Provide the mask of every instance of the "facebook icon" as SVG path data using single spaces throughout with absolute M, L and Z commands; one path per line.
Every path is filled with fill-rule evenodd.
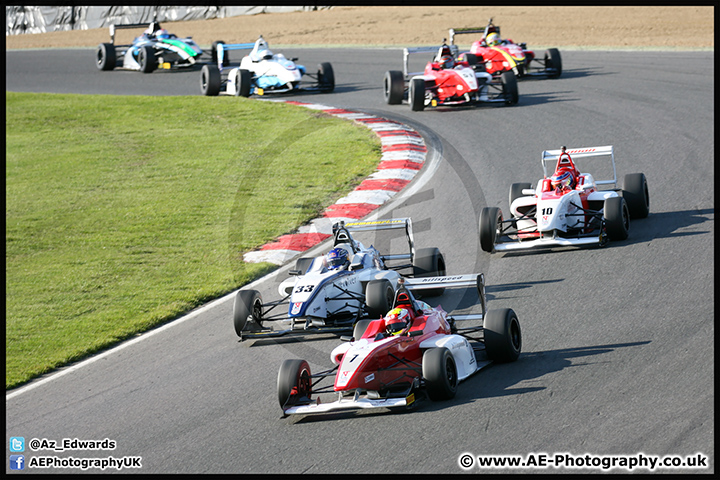
M 24 468 L 24 455 L 11 455 L 10 458 L 10 469 L 13 470 L 23 470 Z

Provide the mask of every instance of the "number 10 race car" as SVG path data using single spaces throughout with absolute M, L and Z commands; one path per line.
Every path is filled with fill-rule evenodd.
M 413 279 L 408 281 L 408 288 L 422 289 L 427 296 L 441 295 L 443 291 L 443 283 L 455 277 L 445 277 L 445 259 L 437 248 L 415 249 L 410 218 L 397 219 L 346 223 L 342 222 L 334 225 L 333 249 L 326 255 L 298 258 L 295 269 L 290 271 L 291 276 L 277 287 L 281 300 L 264 303 L 259 291 L 248 289 L 239 289 L 234 302 L 234 325 L 236 333 L 241 339 L 324 333 L 352 332 L 353 327 L 358 320 L 382 315 L 390 309 L 398 283 L 402 276 L 399 272 L 408 269 Z M 372 232 L 389 229 L 401 229 L 405 231 L 409 252 L 383 255 L 373 246 L 366 247 L 351 236 L 351 232 Z M 435 288 L 427 289 L 423 283 L 427 277 L 434 279 Z M 275 331 L 264 324 L 271 321 L 282 327 Z
M 617 187 L 613 146 L 589 147 L 568 149 L 564 146 L 559 150 L 551 150 L 542 152 L 542 161 L 544 176 L 533 189 L 530 183 L 516 183 L 511 186 L 509 200 L 511 217 L 505 221 L 498 207 L 484 207 L 479 217 L 479 231 L 481 247 L 484 251 L 489 252 L 545 247 L 578 246 L 593 244 L 603 246 L 610 240 L 623 240 L 627 238 L 631 219 L 646 218 L 649 213 L 649 193 L 645 174 L 635 173 L 625 175 L 622 189 Z M 604 158 L 608 160 L 605 170 L 610 179 L 597 180 L 589 173 L 580 173 L 575 164 L 575 160 Z M 549 177 L 546 163 L 555 163 L 554 173 Z M 610 190 L 601 190 L 600 186 L 611 186 Z
M 511 309 L 485 311 L 484 278 L 479 274 L 475 280 L 483 314 L 451 316 L 439 306 L 434 308 L 414 298 L 413 294 L 401 283 L 396 293 L 393 308 L 384 318 L 359 321 L 355 327 L 352 337 L 331 352 L 332 369 L 313 374 L 307 361 L 296 359 L 284 360 L 279 370 L 277 382 L 278 399 L 284 416 L 295 414 L 316 414 L 339 410 L 377 409 L 411 409 L 423 394 L 434 400 L 448 400 L 455 396 L 458 384 L 494 361 L 510 363 L 519 357 L 522 342 L 520 326 L 517 316 Z M 457 328 L 455 320 L 482 319 L 482 327 Z M 473 281 L 462 281 L 453 286 L 470 286 Z M 334 379 L 332 384 L 320 386 L 327 379 Z M 433 286 L 433 279 L 428 279 L 428 286 Z

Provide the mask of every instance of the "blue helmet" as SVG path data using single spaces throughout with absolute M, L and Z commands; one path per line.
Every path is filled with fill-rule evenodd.
M 344 266 L 349 261 L 348 256 L 348 251 L 342 248 L 334 248 L 328 252 L 325 257 L 325 264 L 329 270 L 334 270 Z

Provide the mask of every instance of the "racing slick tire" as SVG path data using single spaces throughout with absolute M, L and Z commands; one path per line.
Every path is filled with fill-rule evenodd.
M 239 337 L 242 337 L 242 331 L 246 332 L 259 329 L 262 325 L 262 298 L 260 294 L 257 290 L 241 290 L 237 292 L 234 302 L 233 315 L 234 326 L 236 333 Z M 247 325 L 250 321 L 252 325 Z
M 387 104 L 398 104 L 402 103 L 404 92 L 404 77 L 402 72 L 398 71 L 386 71 L 384 78 L 384 97 Z
M 649 213 L 649 194 L 646 177 L 643 173 L 633 173 L 624 175 L 622 195 L 627 203 L 631 219 L 646 218 Z
M 427 394 L 430 399 L 434 401 L 447 400 L 454 398 L 456 394 L 458 385 L 458 377 L 456 364 L 454 358 L 449 350 L 444 347 L 435 347 L 425 351 L 422 358 L 422 375 L 424 379 Z
M 225 45 L 225 41 L 216 41 L 212 43 L 211 52 L 211 60 L 213 64 L 217 65 L 218 61 L 217 46 L 220 45 Z M 222 65 L 225 67 L 230 65 L 230 60 L 227 51 L 223 55 L 223 61 Z
M 98 68 L 103 71 L 107 71 L 112 70 L 115 68 L 117 62 L 115 46 L 111 43 L 102 43 L 98 46 L 97 53 L 96 64 Z
M 557 48 L 549 48 L 545 53 L 545 71 L 547 72 L 548 78 L 557 78 L 561 76 L 562 70 L 562 62 L 560 54 Z
M 624 240 L 628 238 L 630 216 L 627 203 L 623 197 L 611 197 L 604 200 L 603 214 L 607 233 L 610 240 Z
M 382 318 L 388 311 L 392 309 L 395 293 L 392 285 L 388 279 L 374 279 L 367 283 L 365 294 L 365 302 L 369 316 L 376 318 Z
M 510 208 L 514 200 L 518 198 L 526 196 L 521 192 L 525 189 L 532 189 L 532 183 L 515 183 L 511 185 L 509 196 L 509 208 Z
M 353 330 L 353 341 L 356 341 L 360 339 L 367 329 L 369 325 L 373 320 L 367 319 L 363 320 L 360 320 L 354 325 Z
M 334 91 L 335 85 L 335 80 L 334 73 L 331 63 L 324 62 L 319 64 L 319 69 L 317 73 L 318 85 L 319 90 L 323 93 L 330 93 Z
M 485 345 L 487 355 L 490 360 L 502 363 L 515 361 L 519 356 L 522 346 L 522 336 L 519 321 L 514 311 L 508 307 L 504 309 L 492 310 L 488 311 L 484 319 L 483 328 L 483 341 Z
M 416 250 L 412 263 L 413 265 L 413 276 L 416 278 L 423 277 L 446 276 L 446 266 L 444 257 L 437 247 L 430 248 L 424 248 Z M 421 296 L 426 297 L 441 296 L 444 292 L 445 288 L 430 289 L 418 290 Z
M 138 63 L 140 64 L 140 68 L 143 73 L 152 73 L 157 67 L 157 61 L 155 57 L 154 51 L 152 47 L 148 45 L 144 45 L 146 46 L 141 47 L 138 53 Z
M 206 96 L 216 96 L 220 93 L 221 82 L 220 71 L 216 66 L 210 65 L 203 65 L 201 72 L 200 85 L 202 94 Z
M 277 386 L 278 400 L 281 408 L 290 405 L 296 404 L 300 401 L 309 401 L 311 397 L 312 391 L 311 372 L 308 362 L 304 360 L 294 359 L 286 359 L 282 363 L 278 373 Z
M 420 111 L 424 110 L 425 106 L 425 82 L 423 78 L 414 78 L 410 80 L 409 95 L 409 99 L 412 111 Z
M 514 105 L 518 103 L 519 99 L 518 87 L 517 80 L 515 73 L 511 71 L 506 71 L 501 74 L 501 80 L 503 87 L 503 93 L 505 100 L 505 105 Z
M 235 75 L 235 84 L 236 88 L 235 92 L 235 96 L 249 97 L 251 93 L 252 87 L 252 74 L 249 70 L 241 69 L 237 69 Z
M 503 219 L 501 211 L 498 207 L 484 207 L 481 211 L 479 219 L 479 229 L 480 243 L 482 250 L 491 253 L 494 251 L 494 247 L 499 236 L 499 229 Z

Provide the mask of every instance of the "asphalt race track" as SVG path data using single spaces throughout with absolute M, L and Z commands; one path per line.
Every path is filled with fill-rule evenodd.
M 183 319 L 91 362 L 8 393 L 6 436 L 43 439 L 115 440 L 114 451 L 25 451 L 26 459 L 41 455 L 82 458 L 142 457 L 140 473 L 462 473 L 459 456 L 555 454 L 708 457 L 703 473 L 714 473 L 714 52 L 632 52 L 562 51 L 563 75 L 557 80 L 521 80 L 519 105 L 411 111 L 408 105 L 385 105 L 381 89 L 385 70 L 402 69 L 400 49 L 297 49 L 282 51 L 312 69 L 320 62 L 332 62 L 337 82 L 335 93 L 284 97 L 362 111 L 405 123 L 423 134 L 438 167 L 414 180 L 421 185 L 382 208 L 382 218 L 412 217 L 417 247 L 437 246 L 445 255 L 449 274 L 485 272 L 490 308 L 512 307 L 518 314 L 523 331 L 523 353 L 516 363 L 492 366 L 461 384 L 454 401 L 422 403 L 414 412 L 336 413 L 322 417 L 282 417 L 276 394 L 277 371 L 284 358 L 306 358 L 314 371 L 330 367 L 329 353 L 340 341 L 334 337 L 317 337 L 304 342 L 239 343 L 232 326 L 232 296 L 221 299 Z M 647 176 L 651 197 L 649 218 L 632 222 L 629 239 L 603 248 L 563 249 L 551 252 L 487 254 L 479 246 L 477 219 L 482 206 L 498 206 L 506 213 L 510 184 L 537 181 L 541 175 L 540 152 L 561 147 L 614 145 L 619 179 L 626 173 L 643 172 Z M 93 64 L 94 52 L 86 48 L 51 51 L 8 51 L 6 55 L 6 90 L 15 91 L 135 95 L 200 95 L 199 72 L 99 72 Z M 448 296 L 429 302 L 447 308 L 468 307 L 467 297 Z M 274 298 L 281 274 L 257 285 L 266 299 Z M 553 467 L 488 470 L 497 473 L 552 473 Z M 689 471 L 666 468 L 655 471 L 674 473 Z M 486 473 L 474 463 L 468 472 Z M 603 470 L 562 470 L 583 473 Z

